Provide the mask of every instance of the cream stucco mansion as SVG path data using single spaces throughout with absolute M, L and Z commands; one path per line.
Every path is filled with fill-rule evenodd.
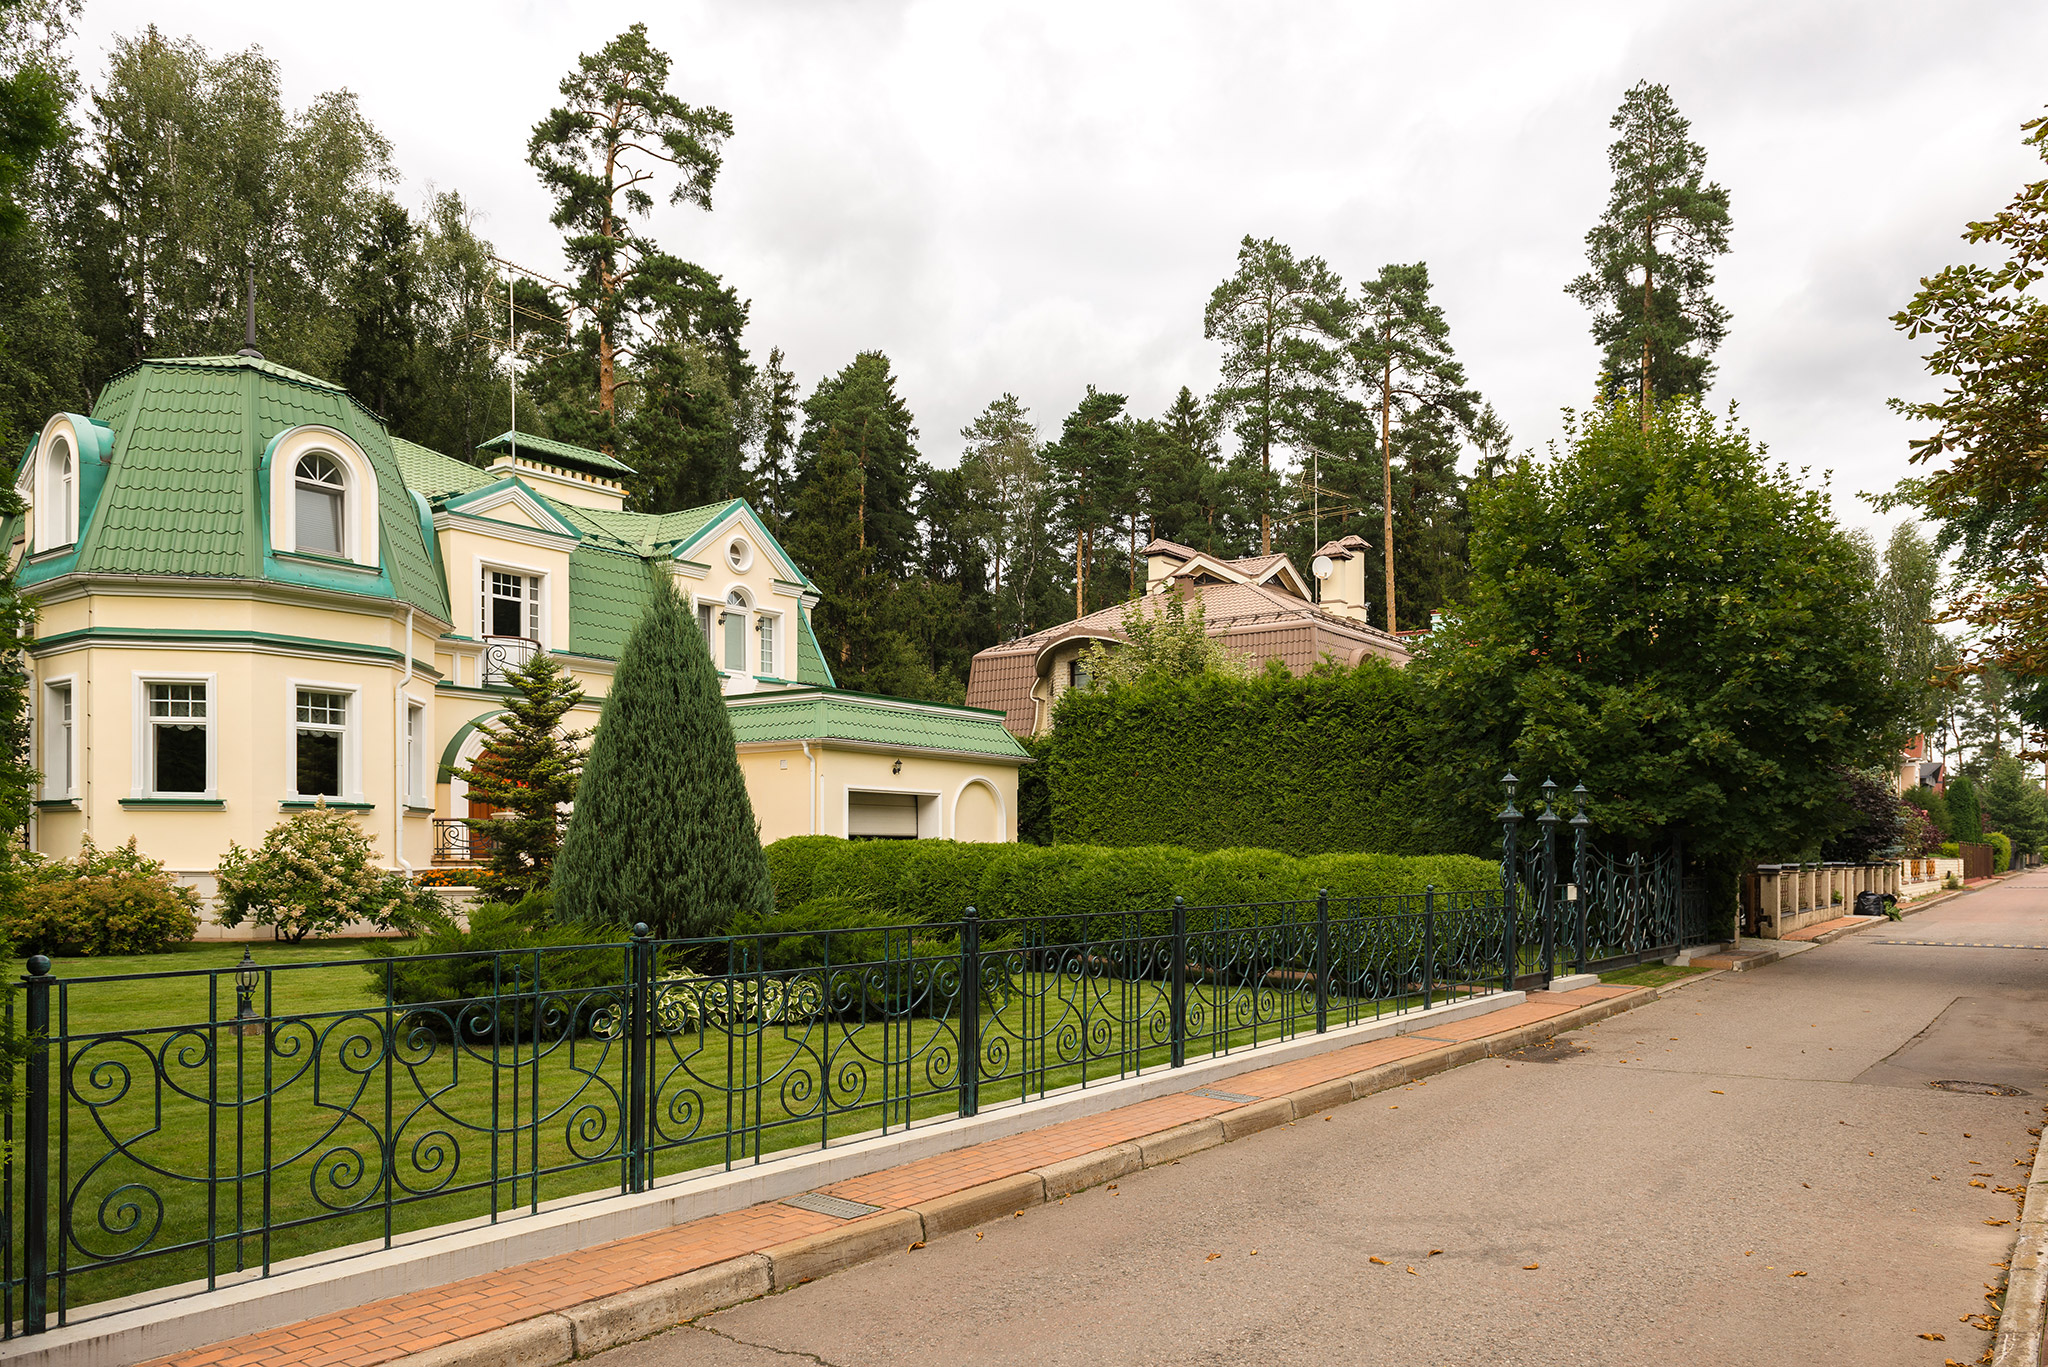
M 592 726 L 622 644 L 661 575 L 693 602 L 717 664 L 763 840 L 795 834 L 1014 840 L 1019 747 L 994 713 L 838 691 L 808 623 L 817 590 L 743 501 L 656 515 L 625 511 L 628 468 L 602 453 L 508 432 L 465 461 L 392 437 L 376 416 L 337 385 L 247 355 L 143 361 L 109 381 L 91 413 L 52 416 L 21 458 L 17 484 L 29 507 L 10 535 L 22 585 L 41 603 L 31 661 L 36 765 L 45 778 L 30 841 L 50 854 L 129 839 L 201 885 L 231 839 L 250 845 L 286 813 L 321 801 L 357 812 L 389 864 L 415 871 L 467 858 L 468 794 L 451 772 L 476 756 L 477 726 L 502 708 L 504 669 L 542 649 L 560 657 L 592 699 L 574 724 Z

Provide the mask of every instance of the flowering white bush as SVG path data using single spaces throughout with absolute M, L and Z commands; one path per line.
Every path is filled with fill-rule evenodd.
M 247 850 L 232 841 L 216 872 L 222 925 L 235 928 L 245 920 L 272 927 L 280 938 L 292 941 L 333 933 L 353 922 L 366 922 L 379 928 L 410 929 L 423 913 L 440 905 L 432 892 L 414 886 L 400 872 L 378 868 L 371 839 L 356 826 L 350 814 L 330 809 L 321 803 L 271 828 L 257 850 Z

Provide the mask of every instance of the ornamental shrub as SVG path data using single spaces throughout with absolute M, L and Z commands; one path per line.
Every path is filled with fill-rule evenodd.
M 614 930 L 552 923 L 548 893 L 527 895 L 518 905 L 482 901 L 469 907 L 466 927 L 442 909 L 425 916 L 419 936 L 409 943 L 377 942 L 367 948 L 368 991 L 381 1000 L 388 987 L 393 1002 L 429 1008 L 406 1016 L 405 1028 L 423 1030 L 439 1039 L 491 1040 L 494 1029 L 500 1039 L 530 1037 L 538 1010 L 543 1035 L 586 1034 L 602 1027 L 616 1006 L 617 994 L 600 990 L 630 981 L 631 967 L 624 935 Z
M 1983 830 L 1977 786 L 1968 774 L 1959 774 L 1949 783 L 1946 794 L 1950 817 L 1946 833 L 1954 840 L 1961 843 L 1979 842 L 1982 838 Z
M 1985 833 L 1984 842 L 1994 848 L 1994 872 L 2005 872 L 2010 868 L 2012 853 L 2012 842 L 2003 832 L 1993 831 Z
M 114 849 L 100 850 L 87 836 L 76 858 L 55 860 L 23 859 L 19 899 L 0 915 L 0 931 L 25 954 L 85 956 L 157 953 L 190 941 L 197 929 L 199 902 L 194 890 L 177 884 L 162 862 L 140 855 L 134 838 Z
M 816 870 L 823 859 L 832 851 L 849 843 L 837 837 L 817 835 L 788 837 L 766 846 L 763 853 L 769 867 L 775 907 L 790 908 L 810 899 Z
M 271 928 L 278 937 L 295 943 L 309 936 L 332 935 L 353 924 L 364 923 L 379 929 L 410 929 L 441 906 L 436 894 L 409 881 L 401 872 L 379 868 L 371 840 L 347 813 L 328 808 L 322 802 L 273 826 L 257 849 L 248 851 L 232 840 L 216 871 L 220 924 L 232 928 L 248 921 Z
M 776 906 L 770 874 L 737 755 L 733 732 L 703 634 L 665 574 L 654 579 L 650 601 L 622 652 L 581 778 L 574 812 L 552 871 L 557 913 L 563 920 L 629 926 L 644 921 L 662 939 L 716 935 L 741 914 L 766 915 Z

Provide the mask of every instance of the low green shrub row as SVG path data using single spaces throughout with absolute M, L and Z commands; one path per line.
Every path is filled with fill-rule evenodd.
M 1166 909 L 1177 894 L 1192 908 L 1311 900 L 1324 888 L 1337 900 L 1421 892 L 1432 884 L 1441 891 L 1486 891 L 1498 885 L 1498 866 L 1478 857 L 1340 853 L 1298 857 L 1261 849 L 1226 849 L 1206 853 L 1170 846 L 1099 847 L 964 843 L 945 841 L 854 841 L 808 836 L 777 841 L 766 848 L 780 916 L 796 913 L 817 900 L 831 899 L 836 915 L 863 915 L 868 926 L 956 921 L 971 904 L 985 920 L 1035 916 L 1080 917 Z
M 2002 832 L 1992 831 L 1984 835 L 1983 842 L 1991 845 L 1994 849 L 1994 872 L 2005 872 L 2011 867 L 2012 843 L 2009 837 Z
M 75 859 L 46 859 L 33 855 L 24 856 L 18 897 L 0 898 L 0 931 L 19 953 L 70 957 L 157 953 L 191 941 L 197 929 L 199 904 L 195 891 L 176 882 L 163 863 L 140 854 L 134 839 L 111 849 L 100 849 L 87 837 Z

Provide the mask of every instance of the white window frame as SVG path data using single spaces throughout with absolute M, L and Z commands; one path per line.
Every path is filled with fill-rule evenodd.
M 138 798 L 164 798 L 204 801 L 219 801 L 218 724 L 221 702 L 217 674 L 167 671 L 137 671 L 132 674 L 134 718 L 132 796 Z M 154 723 L 149 710 L 149 688 L 150 684 L 204 683 L 208 710 L 205 720 L 207 784 L 202 792 L 159 793 L 154 786 Z
M 529 606 L 528 622 L 535 625 L 539 635 L 527 639 L 534 639 L 542 651 L 552 650 L 553 576 L 546 568 L 480 557 L 473 558 L 473 584 L 475 588 L 475 637 L 480 643 L 496 635 L 488 631 L 490 587 L 488 576 L 494 571 L 538 580 L 537 617 L 534 606 Z
M 430 741 L 426 702 L 406 693 L 403 697 L 405 729 L 402 734 L 404 763 L 405 800 L 407 805 L 422 807 L 431 805 L 431 788 L 428 782 L 427 750 Z
M 350 479 L 347 465 L 324 451 L 308 450 L 295 457 L 290 475 L 293 485 L 294 549 L 296 553 L 337 557 L 346 555 L 352 544 L 349 525 Z M 296 514 L 299 509 L 301 484 L 308 484 L 322 491 L 332 489 L 332 496 L 338 497 L 341 509 L 340 525 L 337 530 L 337 547 L 312 548 L 299 544 L 299 530 L 296 525 Z M 300 474 L 300 467 L 310 460 L 324 460 L 335 471 L 338 483 L 332 487 L 319 480 L 306 481 Z
M 37 729 L 41 739 L 39 760 L 44 771 L 42 796 L 44 800 L 58 801 L 77 798 L 78 794 L 78 723 L 81 717 L 77 696 L 80 679 L 76 674 L 45 679 L 42 686 L 43 714 L 42 723 Z M 68 784 L 56 782 L 53 767 L 59 751 L 62 751 Z M 56 695 L 61 691 L 69 707 L 70 718 L 63 718 L 56 701 Z
M 740 534 L 732 533 L 727 536 L 723 553 L 725 561 L 732 571 L 738 573 L 746 573 L 752 566 L 754 559 L 754 550 L 750 541 Z M 733 554 L 737 550 L 739 554 Z
M 781 679 L 788 677 L 782 670 L 786 633 L 784 624 L 785 616 L 782 612 L 755 608 L 755 630 L 762 648 L 757 651 L 760 677 Z
M 330 802 L 359 803 L 363 801 L 361 769 L 364 692 L 358 685 L 328 680 L 293 678 L 285 682 L 285 701 L 284 790 L 287 801 L 311 803 L 324 796 Z M 341 694 L 347 699 L 345 724 L 338 730 L 342 737 L 340 786 L 343 792 L 336 795 L 301 794 L 297 788 L 297 741 L 300 724 L 297 717 L 298 696 L 301 690 Z
M 76 446 L 69 433 L 56 433 L 50 438 L 44 458 L 44 480 L 47 496 L 42 518 L 42 549 L 59 549 L 75 545 L 77 540 L 79 464 Z M 57 466 L 60 455 L 68 464 L 60 476 Z
M 755 614 L 754 595 L 743 584 L 728 585 L 724 598 L 718 603 L 713 620 L 718 629 L 714 662 L 722 674 L 733 677 L 747 677 L 753 674 L 752 659 L 758 652 L 758 645 L 751 638 L 751 621 Z M 738 664 L 734 665 L 729 658 L 729 625 L 721 619 L 736 613 L 740 615 Z
M 378 540 L 378 488 L 375 470 L 365 454 L 339 432 L 326 427 L 308 426 L 290 430 L 278 437 L 270 450 L 269 494 L 273 551 L 288 554 L 304 554 L 328 560 L 336 558 L 327 551 L 298 551 L 296 520 L 297 464 L 304 455 L 316 453 L 330 457 L 342 471 L 343 484 L 342 560 L 374 570 L 380 563 Z

